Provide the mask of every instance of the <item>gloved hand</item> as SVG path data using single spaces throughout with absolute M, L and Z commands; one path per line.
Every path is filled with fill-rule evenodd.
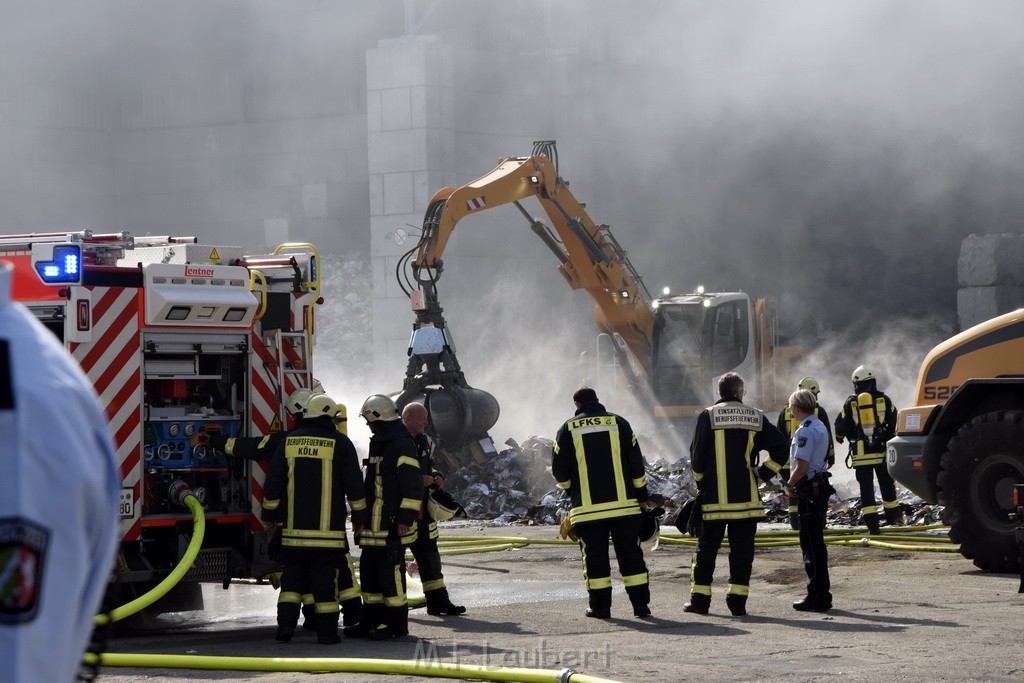
M 758 474 L 765 483 L 771 483 L 771 481 L 777 474 L 765 465 L 758 466 Z
M 226 444 L 228 437 L 222 434 L 216 434 L 209 437 L 208 442 L 209 447 L 214 450 L 222 453 L 226 453 Z
M 827 469 L 831 469 L 835 464 L 835 455 L 831 454 L 826 457 L 826 463 Z

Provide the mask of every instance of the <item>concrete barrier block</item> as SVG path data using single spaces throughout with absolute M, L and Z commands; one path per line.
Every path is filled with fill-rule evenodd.
M 1014 286 L 994 286 L 990 287 L 961 287 L 957 293 L 957 308 L 962 330 L 973 326 L 997 316 L 1024 307 L 1024 287 Z
M 972 235 L 962 241 L 958 262 L 958 283 L 962 287 L 1001 286 L 1005 285 L 1016 286 L 1024 285 L 1024 236 L 1013 234 L 989 234 L 985 235 Z

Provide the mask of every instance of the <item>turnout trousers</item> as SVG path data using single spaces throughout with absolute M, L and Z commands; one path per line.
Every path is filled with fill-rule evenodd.
M 312 548 L 285 548 L 282 552 L 283 569 L 281 579 L 281 588 L 277 608 L 277 618 L 278 626 L 285 629 L 294 629 L 297 623 L 302 603 L 303 594 L 308 591 L 312 594 L 316 632 L 324 634 L 337 634 L 339 607 L 337 596 L 337 568 L 344 554 L 343 550 Z
M 573 525 L 582 552 L 583 570 L 592 609 L 605 610 L 610 609 L 612 592 L 610 560 L 608 541 L 611 536 L 620 573 L 628 596 L 634 607 L 646 607 L 650 601 L 649 580 L 647 568 L 639 542 L 639 535 L 641 527 L 641 516 L 637 514 L 600 520 L 590 521 Z
M 732 607 L 744 607 L 747 598 L 754 554 L 754 544 L 758 521 L 754 519 L 733 521 L 704 521 L 702 531 L 697 544 L 697 548 L 692 557 L 691 574 L 691 603 L 702 606 L 709 606 L 712 593 L 712 584 L 718 551 L 727 531 L 729 540 L 729 551 L 728 556 L 730 571 L 729 582 L 727 588 L 727 603 Z
M 877 477 L 879 489 L 882 496 L 882 506 L 886 519 L 891 523 L 897 522 L 902 516 L 899 506 L 894 479 L 889 473 L 885 461 L 878 464 L 855 467 L 855 475 L 859 485 L 861 498 L 861 515 L 864 523 L 872 533 L 879 533 L 879 508 L 876 504 L 873 479 Z
M 372 629 L 384 624 L 398 631 L 408 631 L 408 605 L 406 591 L 406 576 L 405 547 L 401 545 L 396 533 L 392 532 L 388 538 L 386 546 L 362 546 L 360 556 L 360 578 L 362 593 L 363 609 L 362 622 Z
M 829 495 L 797 497 L 800 520 L 800 531 L 799 535 L 805 570 L 808 578 L 807 591 L 807 600 L 817 606 L 832 606 L 832 596 L 830 592 L 830 584 L 827 547 L 824 540 L 824 529 Z

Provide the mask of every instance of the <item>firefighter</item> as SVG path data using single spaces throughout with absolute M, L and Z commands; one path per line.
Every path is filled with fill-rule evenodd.
M 829 498 L 834 491 L 829 482 L 830 475 L 827 469 L 827 455 L 831 441 L 826 426 L 815 413 L 816 399 L 812 391 L 802 388 L 790 396 L 787 407 L 799 424 L 791 437 L 790 454 L 791 474 L 783 481 L 792 498 L 797 501 L 800 515 L 800 541 L 805 570 L 808 577 L 807 594 L 803 599 L 792 603 L 795 610 L 802 611 L 827 612 L 832 606 L 828 568 L 828 556 L 823 531 Z
M 348 437 L 338 432 L 334 421 L 339 412 L 337 404 L 327 395 L 315 395 L 308 400 L 305 407 L 306 416 L 297 427 L 287 434 L 272 457 L 264 489 L 263 518 L 268 524 L 268 538 L 280 523 L 283 570 L 277 612 L 278 628 L 275 639 L 289 642 L 297 624 L 303 593 L 308 590 L 313 594 L 318 642 L 325 645 L 339 642 L 338 629 L 339 611 L 337 573 L 347 551 L 345 497 L 352 510 L 353 531 L 357 535 L 366 520 L 366 504 L 356 450 Z
M 410 548 L 419 570 L 427 605 L 427 613 L 435 616 L 464 614 L 467 610 L 464 606 L 452 604 L 443 576 L 437 541 L 438 535 L 437 522 L 431 515 L 426 501 L 433 489 L 444 489 L 444 479 L 441 473 L 434 468 L 431 456 L 432 444 L 425 432 L 429 421 L 428 411 L 422 403 L 407 404 L 402 411 L 402 421 L 411 434 L 416 445 L 424 487 L 416 540 Z
M 734 616 L 745 616 L 758 521 L 766 517 L 760 497 L 755 470 L 767 483 L 786 465 L 789 453 L 788 440 L 757 408 L 743 404 L 744 382 L 738 373 L 730 372 L 721 376 L 718 383 L 720 400 L 699 414 L 690 450 L 692 470 L 698 486 L 703 524 L 692 559 L 690 601 L 683 606 L 686 613 L 708 614 L 710 608 L 713 575 L 718 551 L 724 536 L 728 531 L 730 576 L 726 597 L 727 607 Z M 768 459 L 758 467 L 759 452 L 768 451 Z
M 650 616 L 649 575 L 640 544 L 641 510 L 649 508 L 644 459 L 630 424 L 622 417 L 607 411 L 592 388 L 584 387 L 574 392 L 575 415 L 561 426 L 557 434 L 552 456 L 552 472 L 558 487 L 568 491 L 572 505 L 569 515 L 571 528 L 579 542 L 589 600 L 586 617 L 609 619 L 612 600 L 612 585 L 608 545 L 610 536 L 614 547 L 620 573 L 635 616 L 641 618 Z
M 279 431 L 263 436 L 230 438 L 220 433 L 209 438 L 210 447 L 229 456 L 258 461 L 268 461 L 288 432 Z M 354 565 L 351 554 L 347 549 L 338 568 L 338 599 L 345 625 L 357 624 L 361 616 L 362 606 L 359 587 L 355 576 Z M 306 403 L 312 396 L 325 394 L 322 385 L 318 380 L 314 380 L 313 390 L 301 387 L 292 392 L 285 400 L 284 407 L 293 420 L 293 429 L 298 428 L 305 416 Z M 315 605 L 313 595 L 307 592 L 302 597 L 303 629 L 316 631 Z M 333 419 L 340 434 L 348 435 L 345 425 L 345 407 L 338 403 L 338 414 Z
M 0 433 L 3 443 L 0 455 L 0 662 L 0 680 L 69 682 L 76 679 L 112 571 L 118 542 L 118 505 L 120 485 L 116 455 L 107 427 L 108 421 L 89 380 L 56 339 L 22 304 L 11 301 L 12 268 L 0 261 Z
M 811 391 L 816 398 L 815 415 L 825 427 L 828 438 L 828 445 L 826 457 L 827 468 L 831 469 L 835 461 L 834 445 L 831 430 L 831 422 L 825 410 L 816 402 L 821 388 L 816 379 L 808 376 L 800 380 L 797 389 Z M 793 415 L 788 404 L 779 415 L 776 426 L 787 438 L 791 437 L 801 423 Z M 790 499 L 788 511 L 790 524 L 793 530 L 799 530 L 799 518 L 797 501 Z M 783 481 L 788 480 L 793 463 L 789 462 L 780 474 Z
M 853 469 L 860 487 L 861 501 L 861 516 L 870 533 L 876 535 L 880 533 L 879 509 L 875 497 L 873 477 L 877 477 L 885 518 L 889 524 L 901 524 L 903 519 L 896 493 L 895 483 L 887 469 L 885 461 L 886 442 L 895 435 L 897 412 L 890 398 L 876 387 L 876 378 L 869 368 L 861 365 L 852 374 L 851 379 L 855 392 L 848 397 L 835 421 L 836 440 L 841 444 L 845 438 L 849 440 L 849 451 L 846 461 L 847 467 Z
M 373 640 L 384 640 L 408 635 L 408 605 L 406 592 L 405 551 L 416 539 L 423 484 L 415 443 L 401 420 L 395 403 L 388 396 L 377 394 L 367 398 L 359 411 L 372 431 L 369 447 L 369 456 L 365 463 L 365 493 L 369 514 L 367 524 L 355 537 L 360 547 L 360 579 L 362 586 L 363 616 L 359 624 L 344 629 L 344 636 L 354 638 L 367 637 Z

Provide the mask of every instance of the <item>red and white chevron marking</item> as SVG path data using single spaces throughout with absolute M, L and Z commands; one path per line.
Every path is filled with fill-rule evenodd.
M 472 211 L 478 209 L 484 208 L 486 205 L 485 196 L 481 196 L 468 200 L 466 204 L 467 211 Z
M 139 326 L 139 289 L 133 288 L 86 287 L 90 291 L 94 340 L 88 343 L 70 343 L 69 350 L 92 382 L 105 409 L 110 431 L 113 436 L 118 458 L 123 488 L 133 488 L 134 518 L 121 520 L 121 536 L 124 541 L 138 540 L 140 533 L 141 504 L 139 499 L 142 474 L 142 403 L 143 397 L 141 336 Z

